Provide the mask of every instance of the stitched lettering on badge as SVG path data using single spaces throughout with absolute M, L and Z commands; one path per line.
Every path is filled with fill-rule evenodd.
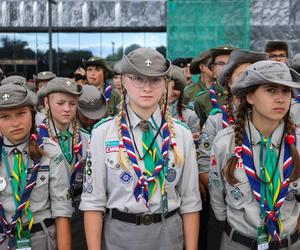
M 119 141 L 117 140 L 108 140 L 110 141 L 105 141 L 105 149 L 106 153 L 117 152 L 119 151 Z
M 64 160 L 64 156 L 62 154 L 60 155 L 54 159 L 55 164 L 57 165 L 62 161 Z

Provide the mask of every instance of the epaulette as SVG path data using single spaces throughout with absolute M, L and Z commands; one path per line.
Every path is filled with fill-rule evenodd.
M 196 94 L 196 98 L 197 97 L 203 94 L 208 92 L 208 90 L 203 90 L 199 92 Z
M 190 127 L 189 129 L 188 125 L 181 121 L 177 119 L 173 118 L 174 122 L 181 125 L 187 129 L 190 130 Z
M 106 123 L 106 122 L 111 120 L 115 118 L 113 117 L 106 117 L 108 118 L 103 118 L 94 125 L 93 128 L 94 129 L 98 127 L 102 124 Z
M 218 108 L 213 108 L 209 113 L 209 115 L 214 115 L 218 113 L 222 113 L 222 111 Z

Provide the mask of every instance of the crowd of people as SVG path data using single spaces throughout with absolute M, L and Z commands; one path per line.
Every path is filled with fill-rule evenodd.
M 0 145 L 1 149 L 0 188 L 0 249 L 81 249 L 110 249 L 114 250 L 155 249 L 218 250 L 245 249 L 300 249 L 299 233 L 300 229 L 300 129 L 300 53 L 289 60 L 288 45 L 283 41 L 268 41 L 264 52 L 245 50 L 226 45 L 208 49 L 195 58 L 177 58 L 171 62 L 156 50 L 149 48 L 138 48 L 127 54 L 111 68 L 103 58 L 95 57 L 82 60 L 82 66 L 76 70 L 71 78 L 60 77 L 49 71 L 40 72 L 33 76 L 33 83 L 18 74 L 1 75 L 0 90 Z M 199 76 L 198 82 L 192 82 Z

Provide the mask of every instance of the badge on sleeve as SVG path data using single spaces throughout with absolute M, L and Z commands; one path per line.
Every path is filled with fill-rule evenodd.
M 240 200 L 244 195 L 239 188 L 240 187 L 235 187 L 235 188 L 231 190 L 231 193 L 236 200 Z
M 92 193 L 93 189 L 93 186 L 89 184 L 87 185 L 86 186 L 86 192 L 88 193 Z
M 169 168 L 166 175 L 166 180 L 169 182 L 173 182 L 176 178 L 177 173 L 175 169 L 171 168 Z
M 0 192 L 4 191 L 6 187 L 7 184 L 5 178 L 1 177 L 0 178 Z
M 287 193 L 287 194 L 285 198 L 285 200 L 289 201 L 293 201 L 294 200 L 297 193 L 297 191 L 293 189 L 291 190 Z
M 130 172 L 128 171 L 123 171 L 120 175 L 120 179 L 121 183 L 126 184 L 127 184 L 131 182 L 133 178 Z

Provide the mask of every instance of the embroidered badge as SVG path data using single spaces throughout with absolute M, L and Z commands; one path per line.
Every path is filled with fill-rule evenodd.
M 90 168 L 88 168 L 86 172 L 89 177 L 92 173 L 92 169 Z
M 216 167 L 217 163 L 215 155 L 211 155 L 211 165 L 212 167 Z
M 108 140 L 110 141 L 105 141 L 105 149 L 106 153 L 118 152 L 119 150 L 119 141 L 117 140 Z
M 297 193 L 297 191 L 293 189 L 291 190 L 287 193 L 287 194 L 285 198 L 285 200 L 289 201 L 293 201 L 294 200 Z
M 40 178 L 41 181 L 44 182 L 46 178 L 43 174 Z
M 123 171 L 120 175 L 120 180 L 123 184 L 127 184 L 131 182 L 133 178 L 130 172 L 126 171 Z
M 208 142 L 204 142 L 203 145 L 205 149 L 206 147 L 206 149 L 210 147 L 210 144 Z
M 5 178 L 1 177 L 0 178 L 0 192 L 4 191 L 6 187 L 7 183 L 6 185 L 6 181 Z
M 64 157 L 62 153 L 61 155 L 60 155 L 54 159 L 55 164 L 57 165 L 62 161 L 64 160 Z
M 209 138 L 209 137 L 208 133 L 204 132 L 201 134 L 201 140 L 204 144 L 204 142 L 208 142 Z
M 92 193 L 93 191 L 93 186 L 89 184 L 89 185 L 86 186 L 86 192 L 88 193 Z
M 244 195 L 239 188 L 240 187 L 235 187 L 235 188 L 231 190 L 231 193 L 236 200 L 240 200 Z
M 221 186 L 220 185 L 220 181 L 217 179 L 213 179 L 212 182 L 213 185 L 217 187 Z
M 88 184 L 92 184 L 93 182 L 93 178 L 91 176 L 87 176 L 85 180 L 86 183 Z
M 166 175 L 166 180 L 169 182 L 173 182 L 176 178 L 177 173 L 175 169 L 171 168 L 169 168 Z
M 239 159 L 237 164 L 236 167 L 238 169 L 243 169 L 243 163 L 242 159 Z

